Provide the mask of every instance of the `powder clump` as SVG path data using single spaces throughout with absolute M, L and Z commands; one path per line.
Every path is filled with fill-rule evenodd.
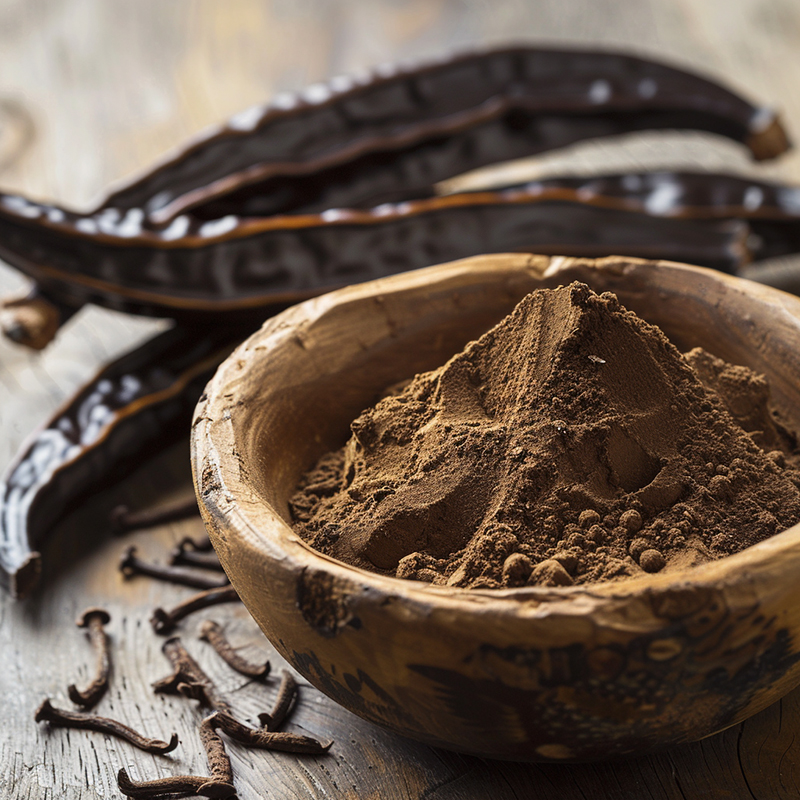
M 767 382 L 746 367 L 733 366 L 697 348 L 683 357 L 660 330 L 621 307 L 613 293 L 598 295 L 583 284 L 575 283 L 553 290 L 539 290 L 525 297 L 509 316 L 438 369 L 415 377 L 403 389 L 396 389 L 354 420 L 346 447 L 325 456 L 304 478 L 290 504 L 297 530 L 313 547 L 353 565 L 399 577 L 468 588 L 496 588 L 528 585 L 563 586 L 635 576 L 707 561 L 745 548 L 800 521 L 800 474 L 794 469 L 796 441 L 769 411 Z

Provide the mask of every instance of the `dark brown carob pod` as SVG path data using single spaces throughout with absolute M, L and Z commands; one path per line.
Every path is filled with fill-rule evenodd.
M 654 128 L 685 128 L 711 131 L 743 142 L 757 159 L 774 157 L 787 149 L 787 139 L 773 111 L 755 106 L 721 86 L 698 75 L 657 62 L 615 52 L 512 46 L 403 66 L 383 65 L 370 74 L 334 78 L 326 84 L 316 84 L 295 95 L 280 94 L 271 105 L 247 110 L 230 120 L 228 124 L 144 175 L 113 191 L 100 207 L 108 219 L 149 217 L 162 224 L 189 210 L 208 220 L 231 214 L 257 216 L 316 211 L 334 207 L 369 205 L 431 195 L 436 182 L 483 165 L 538 153 L 588 138 Z
M 124 231 L 113 223 L 102 226 L 84 216 L 63 212 L 58 222 L 50 221 L 48 207 L 17 198 L 0 197 L 0 257 L 47 288 L 47 297 L 76 307 L 89 302 L 132 313 L 172 317 L 184 324 L 214 323 L 255 328 L 264 318 L 289 305 L 335 288 L 485 252 L 516 251 L 583 256 L 603 256 L 613 252 L 683 260 L 729 271 L 748 259 L 746 224 L 732 220 L 676 220 L 591 203 L 571 202 L 554 190 L 551 197 L 536 186 L 423 199 L 365 209 L 333 209 L 319 214 L 245 219 L 234 215 L 208 222 L 186 219 L 181 229 Z
M 82 498 L 133 470 L 141 460 L 184 435 L 193 408 L 207 380 L 240 336 L 225 332 L 199 334 L 187 328 L 175 328 L 159 335 L 109 365 L 72 397 L 44 426 L 30 437 L 0 482 L 0 584 L 18 598 L 30 594 L 40 574 L 40 555 L 36 548 L 59 518 Z

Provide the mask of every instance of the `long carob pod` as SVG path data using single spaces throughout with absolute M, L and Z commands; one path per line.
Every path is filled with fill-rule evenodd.
M 621 210 L 637 211 L 655 216 L 698 219 L 738 219 L 800 222 L 800 186 L 757 180 L 747 177 L 723 173 L 656 170 L 651 172 L 602 174 L 590 176 L 575 175 L 550 177 L 521 184 L 516 188 L 531 193 L 539 192 L 554 199 L 560 197 L 566 201 L 586 203 Z M 505 191 L 511 191 L 514 187 L 506 186 Z
M 200 218 L 213 219 L 229 214 L 257 216 L 318 211 L 337 206 L 367 206 L 429 195 L 438 181 L 483 165 L 539 153 L 585 139 L 647 129 L 680 128 L 710 131 L 744 143 L 758 159 L 774 157 L 787 149 L 788 141 L 773 111 L 757 107 L 722 86 L 697 75 L 656 62 L 614 52 L 518 46 L 465 54 L 407 66 L 384 65 L 362 76 L 333 78 L 327 84 L 316 84 L 295 95 L 281 94 L 266 107 L 249 109 L 109 195 L 98 210 L 112 210 L 128 220 L 150 219 L 163 224 L 190 209 Z
M 40 574 L 40 554 L 35 548 L 65 511 L 87 495 L 136 467 L 145 456 L 157 451 L 186 433 L 193 408 L 213 370 L 246 333 L 200 332 L 185 328 L 175 328 L 161 334 L 109 365 L 84 387 L 27 441 L 0 485 L 0 583 L 19 598 L 29 594 Z
M 526 184 L 517 188 L 530 194 L 537 191 L 550 198 L 561 197 L 564 201 L 584 203 L 610 209 L 634 211 L 650 215 L 678 219 L 711 220 L 736 219 L 747 220 L 752 234 L 747 241 L 752 260 L 761 260 L 800 252 L 800 186 L 754 180 L 750 178 L 721 173 L 653 171 L 654 172 L 604 175 L 589 177 L 575 176 L 550 178 Z M 758 271 L 750 271 L 750 276 L 758 279 Z M 794 288 L 798 287 L 798 278 L 794 276 Z M 504 191 L 514 191 L 511 186 Z
M 125 232 L 111 224 L 102 229 L 86 225 L 87 220 L 70 214 L 54 223 L 47 208 L 0 195 L 0 257 L 31 276 L 43 292 L 65 304 L 91 302 L 124 311 L 173 317 L 185 323 L 209 322 L 256 326 L 278 309 L 327 290 L 480 253 L 516 250 L 596 257 L 613 254 L 681 260 L 729 270 L 745 259 L 743 227 L 723 221 L 663 219 L 589 203 L 565 202 L 556 188 L 551 198 L 539 188 L 523 188 L 438 197 L 363 210 L 351 209 L 330 210 L 321 214 L 245 220 L 232 217 L 208 223 L 188 220 L 178 236 L 174 230 Z

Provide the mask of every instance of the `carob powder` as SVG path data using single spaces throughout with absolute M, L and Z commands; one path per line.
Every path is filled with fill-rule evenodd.
M 305 477 L 290 503 L 297 531 L 315 548 L 351 564 L 388 575 L 462 587 L 562 586 L 629 577 L 703 562 L 736 552 L 800 522 L 800 473 L 795 468 L 796 439 L 782 427 L 768 408 L 769 391 L 765 379 L 744 367 L 730 365 L 698 348 L 683 356 L 660 331 L 621 306 L 613 293 L 598 295 L 582 283 L 551 290 L 538 290 L 524 298 L 509 316 L 438 369 L 418 376 L 359 416 L 351 425 L 352 436 L 342 450 L 325 455 Z

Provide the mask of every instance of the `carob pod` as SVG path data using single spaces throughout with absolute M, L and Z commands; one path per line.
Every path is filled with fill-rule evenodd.
M 0 196 L 0 257 L 34 278 L 43 293 L 71 306 L 91 302 L 128 312 L 169 316 L 190 324 L 214 318 L 216 324 L 255 325 L 284 306 L 337 287 L 486 252 L 519 251 L 597 257 L 613 254 L 683 260 L 729 271 L 747 258 L 741 242 L 747 233 L 744 226 L 729 222 L 661 219 L 591 203 L 565 202 L 556 189 L 551 199 L 537 187 L 530 191 L 525 188 L 444 196 L 362 210 L 342 209 L 316 214 L 245 220 L 230 218 L 207 223 L 188 221 L 178 237 L 172 227 L 163 231 L 120 229 L 117 225 L 62 212 L 15 197 Z
M 133 470 L 146 455 L 152 454 L 186 433 L 194 405 L 216 367 L 246 333 L 200 332 L 186 328 L 172 328 L 110 364 L 68 401 L 24 446 L 0 485 L 0 583 L 18 598 L 27 595 L 38 580 L 41 565 L 36 546 L 65 511 L 89 493 Z
M 53 339 L 59 328 L 73 316 L 77 308 L 64 305 L 45 297 L 35 284 L 28 293 L 22 296 L 10 298 L 0 301 L 0 326 L 4 335 L 10 340 L 33 349 L 42 350 Z
M 650 215 L 679 219 L 709 220 L 736 219 L 747 220 L 751 231 L 747 246 L 753 260 L 762 260 L 800 252 L 800 186 L 754 180 L 746 177 L 722 173 L 653 171 L 646 173 L 613 174 L 609 175 L 557 177 L 531 182 L 517 188 L 526 192 L 540 192 L 544 196 L 620 210 L 636 211 Z M 741 274 L 783 288 L 790 288 L 769 279 L 774 270 L 749 267 Z M 800 282 L 797 270 L 782 269 L 784 282 L 791 275 L 791 291 L 797 292 Z
M 785 221 L 797 223 L 800 219 L 800 187 L 773 182 L 767 182 L 724 173 L 673 171 L 660 170 L 648 172 L 583 176 L 561 176 L 532 181 L 513 187 L 503 187 L 508 191 L 518 189 L 575 202 L 579 202 L 673 218 L 710 219 L 743 218 L 751 220 Z
M 316 211 L 343 206 L 364 206 L 432 195 L 435 183 L 476 167 L 551 150 L 584 139 L 646 129 L 681 128 L 710 131 L 744 143 L 758 160 L 784 153 L 789 143 L 773 111 L 755 106 L 720 85 L 694 74 L 653 61 L 613 52 L 519 46 L 464 54 L 408 66 L 385 65 L 361 76 L 333 78 L 296 94 L 279 94 L 268 107 L 248 109 L 147 173 L 112 192 L 98 209 L 114 210 L 126 219 L 164 223 L 189 210 L 207 220 L 230 214 L 257 216 Z

